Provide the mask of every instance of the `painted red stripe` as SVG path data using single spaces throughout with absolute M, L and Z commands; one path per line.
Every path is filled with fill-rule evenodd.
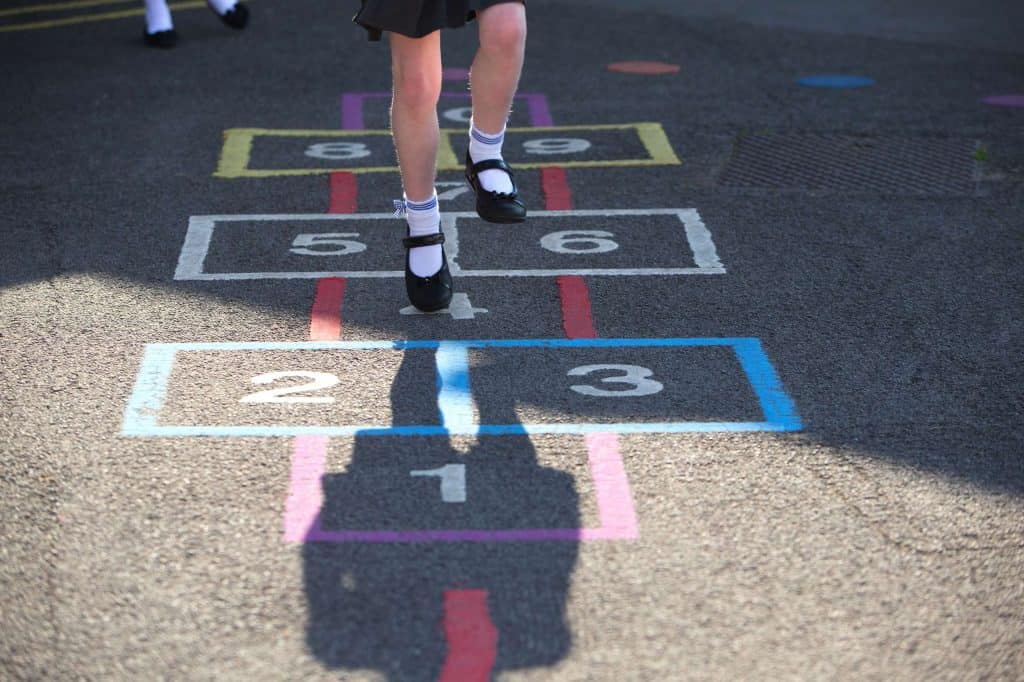
M 597 336 L 592 315 L 591 304 L 587 284 L 582 276 L 569 275 L 557 277 L 561 300 L 563 326 L 567 338 L 596 338 Z
M 545 209 L 550 210 L 572 210 L 572 195 L 568 183 L 565 169 L 558 167 L 541 168 L 541 185 L 545 200 Z
M 342 326 L 341 317 L 346 282 L 344 278 L 331 277 L 318 280 L 312 308 L 309 337 L 313 341 L 328 341 L 340 339 Z
M 357 183 L 355 174 L 348 172 L 335 172 L 330 174 L 330 190 L 329 213 L 354 213 L 357 209 Z
M 449 590 L 444 593 L 444 630 L 448 647 L 447 655 L 439 678 L 440 682 L 485 682 L 489 679 L 496 657 L 498 632 L 490 618 L 487 606 L 488 591 L 483 590 Z

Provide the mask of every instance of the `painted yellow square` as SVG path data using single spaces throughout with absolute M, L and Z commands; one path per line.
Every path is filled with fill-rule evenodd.
M 248 167 L 255 138 L 263 137 L 364 138 L 370 136 L 391 136 L 391 130 L 307 130 L 235 128 L 224 131 L 224 144 L 215 177 L 224 178 L 255 178 L 325 174 L 335 172 L 348 172 L 358 174 L 382 172 L 398 172 L 398 166 L 347 167 L 325 168 L 256 169 Z M 660 123 L 645 123 L 509 128 L 510 133 L 555 133 L 612 130 L 634 131 L 647 153 L 647 158 L 580 161 L 556 161 L 514 164 L 517 169 L 531 169 L 547 167 L 576 168 L 629 167 L 668 165 L 680 165 L 680 161 L 672 148 Z M 458 171 L 463 167 L 452 146 L 452 136 L 463 136 L 467 133 L 462 129 L 442 129 L 438 160 L 438 171 Z

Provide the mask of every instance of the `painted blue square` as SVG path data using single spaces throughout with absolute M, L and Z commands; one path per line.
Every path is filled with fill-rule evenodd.
M 340 436 L 509 435 L 513 434 L 654 433 L 766 431 L 794 431 L 803 428 L 794 404 L 756 338 L 670 338 L 665 339 L 541 339 L 434 341 L 208 343 L 186 344 L 152 344 L 147 347 L 132 395 L 126 408 L 122 433 L 127 436 L 156 437 L 210 436 L 219 437 L 255 437 L 313 435 Z M 474 349 L 596 349 L 645 348 L 679 349 L 696 347 L 726 347 L 733 351 L 761 411 L 761 419 L 749 421 L 706 421 L 684 420 L 652 423 L 648 421 L 485 424 L 477 423 L 473 407 L 472 371 L 468 353 Z M 373 349 L 404 350 L 433 349 L 435 353 L 439 421 L 436 425 L 393 425 L 351 424 L 306 426 L 290 425 L 179 425 L 159 423 L 175 358 L 178 353 L 201 352 L 359 350 Z

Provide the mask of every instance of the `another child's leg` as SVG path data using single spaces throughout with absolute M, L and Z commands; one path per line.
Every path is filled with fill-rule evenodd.
M 174 31 L 172 16 L 166 0 L 144 0 L 145 12 L 145 35 L 146 43 L 152 46 L 169 48 L 174 46 L 177 37 Z
M 501 148 L 506 124 L 523 65 L 527 30 L 525 8 L 520 2 L 507 2 L 492 6 L 478 13 L 479 39 L 480 45 L 471 67 L 472 123 L 470 142 L 470 155 L 475 163 L 490 158 L 501 158 Z M 501 170 L 484 170 L 479 175 L 480 184 L 486 189 L 499 192 L 509 192 L 512 188 L 511 178 Z
M 442 83 L 440 35 L 439 30 L 422 38 L 415 39 L 393 33 L 389 34 L 391 48 L 394 91 L 391 114 L 392 128 L 404 190 L 411 237 L 434 234 L 440 231 L 440 218 L 435 189 L 436 168 L 439 140 L 439 127 L 437 108 Z M 432 245 L 410 249 L 410 268 L 416 276 L 425 277 L 436 274 L 443 264 L 441 245 Z

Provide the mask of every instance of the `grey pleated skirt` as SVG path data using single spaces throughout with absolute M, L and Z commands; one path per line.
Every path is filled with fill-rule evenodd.
M 383 31 L 394 32 L 417 39 L 442 28 L 457 28 L 474 19 L 477 11 L 505 2 L 521 2 L 525 5 L 525 0 L 362 0 L 361 8 L 352 20 L 366 29 L 370 40 L 379 40 Z

